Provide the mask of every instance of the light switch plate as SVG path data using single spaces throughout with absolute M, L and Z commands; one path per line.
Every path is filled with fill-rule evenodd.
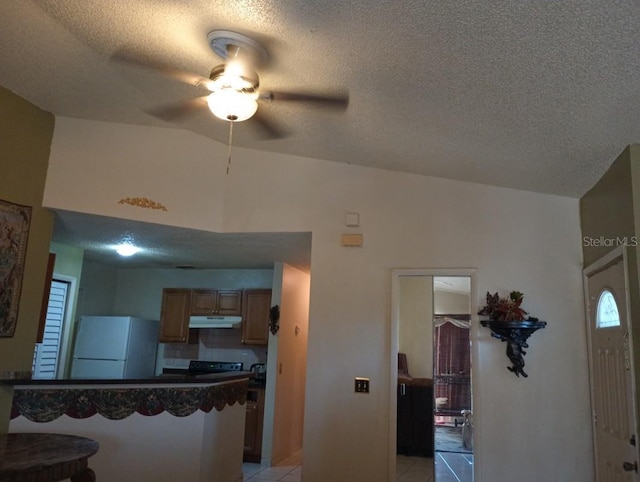
M 370 382 L 369 378 L 360 377 L 356 377 L 355 380 L 355 392 L 358 393 L 369 393 L 370 389 Z

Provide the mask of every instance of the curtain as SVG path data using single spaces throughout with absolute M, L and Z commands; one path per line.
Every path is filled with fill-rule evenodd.
M 434 317 L 434 352 L 435 394 L 436 398 L 447 398 L 447 403 L 440 407 L 441 411 L 459 415 L 462 409 L 471 409 L 470 375 L 471 369 L 470 344 L 469 334 L 470 330 L 470 315 L 444 315 Z

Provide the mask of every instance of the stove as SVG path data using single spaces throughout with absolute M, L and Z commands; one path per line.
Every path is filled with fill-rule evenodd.
M 189 364 L 188 373 L 196 375 L 201 374 L 220 373 L 232 371 L 243 371 L 244 367 L 242 362 L 227 362 L 215 361 L 193 360 Z

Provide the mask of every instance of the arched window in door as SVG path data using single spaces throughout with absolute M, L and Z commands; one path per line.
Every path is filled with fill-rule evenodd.
M 598 302 L 596 314 L 596 328 L 604 328 L 620 326 L 620 317 L 617 303 L 613 294 L 609 289 L 604 289 L 600 295 Z

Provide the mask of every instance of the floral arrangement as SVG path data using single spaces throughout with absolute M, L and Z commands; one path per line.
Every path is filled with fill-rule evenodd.
M 495 295 L 487 292 L 486 299 L 486 305 L 477 314 L 483 316 L 488 316 L 491 321 L 522 321 L 526 319 L 530 321 L 537 321 L 537 319 L 532 317 L 524 318 L 528 314 L 521 306 L 524 295 L 518 291 L 512 291 L 507 298 L 501 298 L 496 291 Z

